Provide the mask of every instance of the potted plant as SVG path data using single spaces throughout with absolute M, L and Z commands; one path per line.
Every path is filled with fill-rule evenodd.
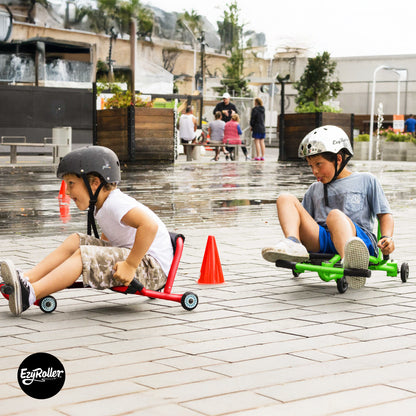
M 381 143 L 381 156 L 382 160 L 394 160 L 401 161 L 412 160 L 416 160 L 416 151 L 415 140 L 411 133 L 406 133 L 396 132 L 390 127 L 380 131 Z
M 369 152 L 369 134 L 360 134 L 354 138 L 354 144 L 353 148 L 354 152 L 354 159 L 357 160 L 368 160 Z M 373 160 L 375 157 L 375 145 L 372 152 L 373 155 L 372 158 Z
M 104 109 L 97 111 L 97 119 L 96 136 L 93 143 L 111 148 L 118 156 L 121 161 L 174 162 L 174 112 L 172 108 L 153 108 L 152 102 L 144 98 L 139 94 L 135 94 L 134 98 L 130 91 L 122 90 L 119 86 L 112 84 L 109 89 L 109 95 L 102 98 Z M 102 93 L 104 86 L 96 91 Z

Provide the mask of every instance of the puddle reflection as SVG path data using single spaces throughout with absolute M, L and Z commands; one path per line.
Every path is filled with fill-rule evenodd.
M 270 219 L 276 217 L 275 201 L 279 193 L 291 192 L 301 199 L 309 185 L 315 180 L 308 166 L 301 162 L 256 164 L 247 162 L 243 163 L 190 164 L 180 163 L 172 166 L 154 167 L 138 167 L 126 169 L 122 174 L 121 189 L 154 210 L 171 229 L 182 229 L 186 227 L 219 227 L 251 221 L 254 217 Z M 61 205 L 58 196 L 61 183 L 53 173 L 21 173 L 0 174 L 0 235 L 29 234 L 53 235 L 77 231 L 86 232 L 86 212 L 80 212 L 73 203 Z M 370 171 L 380 179 L 393 210 L 414 205 L 416 194 L 416 164 L 412 163 L 394 164 L 386 162 L 353 162 L 351 167 L 356 171 Z

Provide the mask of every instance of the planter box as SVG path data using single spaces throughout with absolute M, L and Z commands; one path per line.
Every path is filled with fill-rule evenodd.
M 298 155 L 298 148 L 300 143 L 307 133 L 318 127 L 325 125 L 334 125 L 343 129 L 350 138 L 352 145 L 354 115 L 341 113 L 296 113 L 290 114 L 279 115 L 279 160 L 283 161 L 290 160 L 299 160 Z
M 377 158 L 378 160 L 391 161 L 416 161 L 416 145 L 412 143 L 404 142 L 388 142 L 381 140 L 379 145 L 380 147 L 380 153 Z M 369 142 L 354 142 L 354 160 L 368 160 Z M 372 160 L 376 160 L 376 142 L 374 142 L 372 152 Z
M 369 142 L 354 142 L 354 149 L 353 147 L 354 153 L 353 160 L 368 160 L 369 158 Z M 372 160 L 374 160 L 375 159 L 376 147 L 377 146 L 373 145 L 372 154 Z
M 102 110 L 97 111 L 97 123 L 95 144 L 105 146 L 111 148 L 118 156 L 121 161 L 143 162 L 141 161 L 151 162 L 174 163 L 174 113 L 172 109 L 158 108 L 134 107 L 129 108 Z

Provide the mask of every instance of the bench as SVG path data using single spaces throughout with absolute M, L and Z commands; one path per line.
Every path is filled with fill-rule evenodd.
M 51 138 L 44 138 L 43 143 L 35 143 L 27 142 L 26 136 L 0 136 L 0 145 L 6 146 L 10 146 L 10 164 L 17 164 L 17 147 L 42 148 L 52 148 L 53 163 L 56 163 L 58 158 L 58 145 L 50 142 Z
M 237 159 L 238 157 L 238 152 L 239 148 L 245 147 L 247 150 L 249 154 L 250 152 L 251 146 L 251 142 L 248 144 L 243 143 L 241 144 L 234 144 L 216 143 L 202 142 L 198 142 L 196 143 L 181 143 L 182 146 L 192 146 L 196 147 L 201 146 L 212 148 L 225 147 L 234 148 L 235 150 L 235 155 Z

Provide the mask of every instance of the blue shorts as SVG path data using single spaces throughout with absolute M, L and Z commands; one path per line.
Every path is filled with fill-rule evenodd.
M 265 139 L 266 135 L 265 133 L 254 133 L 253 131 L 252 138 L 257 139 Z
M 319 233 L 320 253 L 337 253 L 329 232 L 328 230 L 321 226 L 319 226 Z M 375 249 L 372 242 L 368 236 L 357 224 L 353 223 L 356 229 L 356 236 L 364 242 L 368 249 L 371 256 L 376 256 Z

